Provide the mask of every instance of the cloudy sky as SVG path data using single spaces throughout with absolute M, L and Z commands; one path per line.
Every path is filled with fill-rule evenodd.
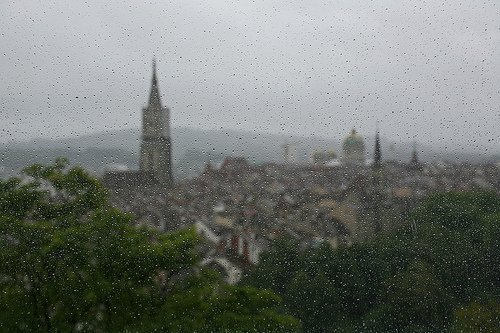
M 500 1 L 342 0 L 187 0 L 159 1 L 116 0 L 62 1 L 1 0 L 0 8 L 0 141 L 38 137 L 61 137 L 111 129 L 139 127 L 141 108 L 147 100 L 153 55 L 157 57 L 161 93 L 165 104 L 171 107 L 173 125 L 212 129 L 227 128 L 263 132 L 299 134 L 338 138 L 354 126 L 367 136 L 374 132 L 376 120 L 380 120 L 383 135 L 394 140 L 410 141 L 415 137 L 419 142 L 466 147 L 498 147 L 500 130 Z

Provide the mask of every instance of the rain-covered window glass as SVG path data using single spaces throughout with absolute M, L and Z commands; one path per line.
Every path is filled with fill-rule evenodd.
M 499 1 L 279 0 L 71 0 L 1 0 L 0 13 L 0 332 L 343 332 L 500 332 L 500 5 Z

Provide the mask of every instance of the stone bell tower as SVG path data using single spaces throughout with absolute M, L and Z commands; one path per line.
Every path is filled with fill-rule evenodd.
M 167 107 L 163 107 L 161 102 L 156 71 L 156 61 L 154 58 L 153 63 L 153 73 L 148 105 L 142 111 L 142 138 L 140 150 L 140 171 L 146 173 L 152 174 L 160 186 L 167 187 L 171 187 L 173 183 L 170 125 L 170 111 Z

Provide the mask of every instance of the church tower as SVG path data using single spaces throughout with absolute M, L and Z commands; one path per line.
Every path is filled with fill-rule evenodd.
M 142 111 L 142 138 L 140 150 L 140 171 L 152 174 L 159 184 L 165 187 L 170 187 L 173 182 L 171 160 L 172 160 L 171 149 L 170 124 L 170 111 L 167 107 L 163 107 L 161 102 L 156 71 L 156 61 L 154 58 L 153 63 L 153 70 L 151 87 L 148 105 Z

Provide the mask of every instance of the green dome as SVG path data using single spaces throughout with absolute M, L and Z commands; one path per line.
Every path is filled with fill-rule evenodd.
M 364 147 L 364 142 L 363 138 L 359 135 L 357 133 L 355 129 L 353 129 L 350 134 L 350 135 L 345 138 L 343 142 L 343 148 L 348 150 L 353 149 L 363 149 Z

